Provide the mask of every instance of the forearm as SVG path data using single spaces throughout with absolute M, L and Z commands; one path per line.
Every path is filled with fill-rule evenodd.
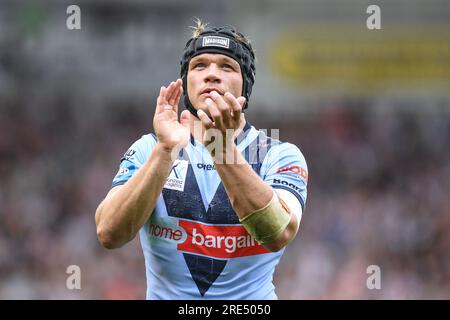
M 211 118 L 203 110 L 199 110 L 197 114 L 206 132 L 203 136 L 203 140 L 215 162 L 215 166 L 224 186 L 233 208 L 248 233 L 271 251 L 277 251 L 284 247 L 295 235 L 298 223 L 290 208 L 281 197 L 256 174 L 240 153 L 233 141 L 236 137 L 237 132 L 245 126 L 245 120 L 241 112 L 245 101 L 244 97 L 235 98 L 232 94 L 226 93 L 223 97 L 214 90 L 205 101 Z M 235 133 L 230 138 L 229 130 Z M 219 145 L 215 142 L 224 142 Z
M 274 196 L 274 190 L 259 177 L 245 160 L 240 152 L 233 145 L 232 150 L 232 155 L 234 158 L 234 164 L 221 164 L 216 161 L 215 166 L 220 176 L 233 208 L 240 219 L 248 216 L 257 211 L 268 206 Z M 294 238 L 297 231 L 298 221 L 295 215 L 291 214 L 288 226 L 270 243 L 265 243 L 264 246 L 274 252 L 280 250 L 285 246 Z M 285 208 L 278 213 L 282 215 L 290 212 L 290 209 L 286 213 Z
M 239 218 L 243 218 L 249 214 L 267 205 L 273 197 L 273 189 L 269 186 L 259 177 L 245 160 L 239 151 L 236 146 L 232 146 L 228 152 L 232 152 L 232 158 L 228 155 L 228 159 L 234 159 L 232 164 L 222 164 L 218 161 L 215 161 L 215 166 L 227 193 L 233 208 L 237 214 Z
M 170 172 L 173 162 L 170 151 L 165 149 L 158 143 L 143 168 L 142 166 L 131 179 L 118 190 L 105 198 L 98 208 L 96 214 L 97 232 L 100 240 L 105 247 L 114 248 L 119 247 L 134 238 L 137 232 L 150 217 L 154 209 L 156 202 L 160 195 L 165 182 Z

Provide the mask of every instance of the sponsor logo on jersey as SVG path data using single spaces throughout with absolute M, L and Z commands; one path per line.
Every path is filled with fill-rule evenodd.
M 197 168 L 200 169 L 207 171 L 216 170 L 215 166 L 212 164 L 197 163 Z
M 177 242 L 181 240 L 182 240 L 185 231 L 181 229 L 176 226 L 172 226 L 158 223 L 152 223 L 154 222 L 150 223 L 148 231 L 150 236 L 153 238 L 164 240 L 173 241 Z
M 164 186 L 164 188 L 174 190 L 180 191 L 184 191 L 184 189 L 186 178 L 188 167 L 188 161 L 186 160 L 181 160 L 177 159 L 174 163 Z
M 180 219 L 177 226 L 170 223 L 165 223 L 161 220 L 151 222 L 148 229 L 149 236 L 154 239 L 176 244 L 178 250 L 184 252 L 203 255 L 209 257 L 225 259 L 230 258 L 249 256 L 262 254 L 270 251 L 258 243 L 245 229 L 242 225 L 208 225 L 193 221 L 189 221 Z
M 306 181 L 308 181 L 308 172 L 304 169 L 296 165 L 292 165 L 294 166 L 290 166 L 279 168 L 276 172 L 276 173 L 287 172 L 292 172 L 299 175 Z
M 300 188 L 295 185 L 296 184 L 290 183 L 288 182 L 283 180 L 277 179 L 273 179 L 273 183 L 276 184 L 280 184 L 291 188 L 297 191 L 297 192 L 301 192 Z

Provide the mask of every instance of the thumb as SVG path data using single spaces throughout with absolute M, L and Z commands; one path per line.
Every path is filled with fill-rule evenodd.
M 183 110 L 180 117 L 180 123 L 185 127 L 189 127 L 189 122 L 191 114 L 190 113 L 188 110 Z
M 246 101 L 246 98 L 242 96 L 241 96 L 237 98 L 237 100 L 241 107 L 243 107 Z

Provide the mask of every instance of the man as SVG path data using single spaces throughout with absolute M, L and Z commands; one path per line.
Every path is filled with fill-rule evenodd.
M 160 89 L 153 122 L 155 134 L 145 135 L 133 144 L 121 160 L 120 169 L 113 181 L 112 188 L 97 210 L 96 219 L 98 237 L 102 245 L 109 249 L 120 247 L 134 238 L 138 230 L 145 259 L 147 282 L 147 299 L 277 299 L 272 281 L 274 270 L 286 246 L 296 236 L 306 200 L 307 168 L 305 160 L 299 149 L 292 144 L 279 142 L 252 127 L 245 118 L 243 111 L 248 105 L 255 74 L 254 53 L 247 39 L 231 27 L 211 28 L 199 22 L 192 38 L 187 42 L 181 62 L 181 78 Z M 178 119 L 178 105 L 183 92 L 186 108 Z

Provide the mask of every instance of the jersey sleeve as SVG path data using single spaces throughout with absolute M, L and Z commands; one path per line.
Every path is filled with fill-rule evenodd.
M 132 144 L 130 148 L 126 151 L 120 161 L 119 169 L 112 182 L 112 187 L 124 184 L 142 167 L 147 160 L 156 144 L 156 138 L 153 133 L 152 134 L 144 135 L 138 140 Z
M 295 145 L 288 143 L 281 143 L 271 148 L 268 152 L 266 157 L 263 162 L 261 169 L 261 176 L 264 181 L 275 189 L 284 189 L 294 194 L 300 202 L 303 212 L 305 208 L 307 195 L 308 170 L 305 158 L 299 149 Z

